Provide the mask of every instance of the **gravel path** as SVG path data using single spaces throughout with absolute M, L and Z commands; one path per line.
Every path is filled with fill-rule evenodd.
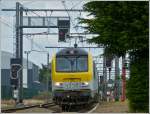
M 14 112 L 16 113 L 51 113 L 52 111 L 48 109 L 44 108 L 33 108 L 31 109 L 27 109 Z
M 125 113 L 129 112 L 128 105 L 127 106 L 127 101 L 123 102 L 120 101 L 116 102 L 104 102 L 97 107 L 96 110 L 93 111 L 93 113 Z

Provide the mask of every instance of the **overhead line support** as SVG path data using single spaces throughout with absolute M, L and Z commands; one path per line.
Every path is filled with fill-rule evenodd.
M 45 32 L 41 33 L 25 33 L 22 35 L 58 35 L 58 33 L 48 33 Z M 70 35 L 74 35 L 78 34 L 83 35 L 96 35 L 98 34 L 88 33 L 69 33 Z
M 47 11 L 45 12 L 50 11 L 63 12 L 67 12 L 65 11 L 70 12 L 88 12 L 82 9 L 23 9 L 23 11 L 45 11 L 43 12 Z M 16 11 L 16 9 L 2 9 L 2 11 Z
M 55 47 L 47 46 L 44 48 L 72 48 L 70 47 L 65 46 L 63 47 L 57 47 L 53 46 Z M 103 46 L 98 46 L 100 47 L 76 47 L 79 48 L 103 48 Z

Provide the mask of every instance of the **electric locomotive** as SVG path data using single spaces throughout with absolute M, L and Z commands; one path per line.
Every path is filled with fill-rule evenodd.
M 52 87 L 52 91 L 53 101 L 57 104 L 63 105 L 72 104 L 76 105 L 79 104 L 86 104 L 91 102 L 92 101 L 97 99 L 98 91 L 98 78 L 94 63 L 92 59 L 92 55 L 88 52 L 82 49 L 78 48 L 65 48 L 56 53 L 52 59 L 51 65 Z

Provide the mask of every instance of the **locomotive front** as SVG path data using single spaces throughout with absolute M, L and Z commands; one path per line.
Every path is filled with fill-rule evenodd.
M 94 92 L 93 94 L 94 88 L 93 83 L 94 85 L 93 78 L 93 66 L 92 57 L 90 54 L 83 50 L 78 48 L 66 48 L 68 49 L 63 49 L 60 51 L 53 57 L 52 62 L 52 87 L 53 99 L 56 103 L 57 104 L 66 104 L 70 103 L 75 104 L 79 104 L 77 103 L 83 104 L 87 103 L 91 99 L 94 97 Z

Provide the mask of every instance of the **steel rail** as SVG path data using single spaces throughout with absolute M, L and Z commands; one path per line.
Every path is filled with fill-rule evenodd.
M 23 110 L 36 107 L 41 108 L 45 108 L 49 106 L 54 106 L 56 105 L 52 102 L 48 103 L 40 104 L 35 105 L 27 106 L 17 108 L 3 109 L 0 111 L 3 113 L 7 113 L 14 112 L 19 110 Z

